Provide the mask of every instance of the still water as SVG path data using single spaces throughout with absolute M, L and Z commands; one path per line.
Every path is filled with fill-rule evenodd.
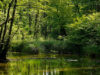
M 69 55 L 23 55 L 21 56 L 17 55 L 12 56 L 14 57 L 10 56 L 7 58 L 11 61 L 7 63 L 0 63 L 0 75 L 100 75 L 100 63 L 99 59 L 94 59 L 86 57 L 82 57 Z

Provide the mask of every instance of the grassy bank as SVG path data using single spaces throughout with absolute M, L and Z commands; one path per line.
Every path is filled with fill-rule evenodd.
M 93 54 L 97 54 L 98 56 L 100 47 L 96 45 L 82 45 L 82 43 L 75 43 L 77 42 L 73 43 L 69 40 L 62 40 L 64 41 L 58 40 L 47 40 L 43 41 L 37 40 L 39 41 L 34 41 L 28 42 L 30 41 L 25 41 L 13 42 L 12 44 L 11 51 L 15 52 L 28 53 L 37 54 L 42 53 L 46 53 L 50 54 L 48 53 L 61 54 L 80 54 L 78 55 L 84 54 L 89 55 Z

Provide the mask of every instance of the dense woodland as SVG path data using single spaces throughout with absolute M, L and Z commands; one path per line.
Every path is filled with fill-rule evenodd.
M 91 56 L 99 55 L 100 49 L 100 0 L 0 0 L 0 59 L 6 59 L 7 52 L 15 52 L 30 53 L 35 54 L 44 53 L 65 54 L 69 54 L 88 55 L 93 55 Z

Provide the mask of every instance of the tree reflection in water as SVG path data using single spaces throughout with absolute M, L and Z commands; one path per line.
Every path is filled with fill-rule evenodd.
M 51 60 L 45 59 L 31 59 L 19 60 L 8 62 L 9 63 L 0 64 L 0 75 L 100 75 L 100 71 L 99 73 L 100 67 L 100 63 L 98 62 L 95 61 L 97 60 L 93 60 L 89 58 L 78 58 L 77 57 L 78 61 L 68 61 L 68 58 L 64 57 L 65 58 L 50 59 Z M 76 57 L 72 58 L 74 60 L 75 58 Z

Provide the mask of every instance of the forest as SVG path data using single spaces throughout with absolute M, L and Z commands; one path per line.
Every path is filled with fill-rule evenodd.
M 99 54 L 100 46 L 100 0 L 0 0 L 0 60 L 6 60 L 7 56 L 8 53 L 19 52 L 17 53 L 36 54 L 42 54 L 40 53 L 49 54 L 69 54 L 84 55 L 94 57 L 98 56 L 100 53 Z
M 100 75 L 100 57 L 99 59 L 100 53 L 100 0 L 0 0 L 0 75 Z

